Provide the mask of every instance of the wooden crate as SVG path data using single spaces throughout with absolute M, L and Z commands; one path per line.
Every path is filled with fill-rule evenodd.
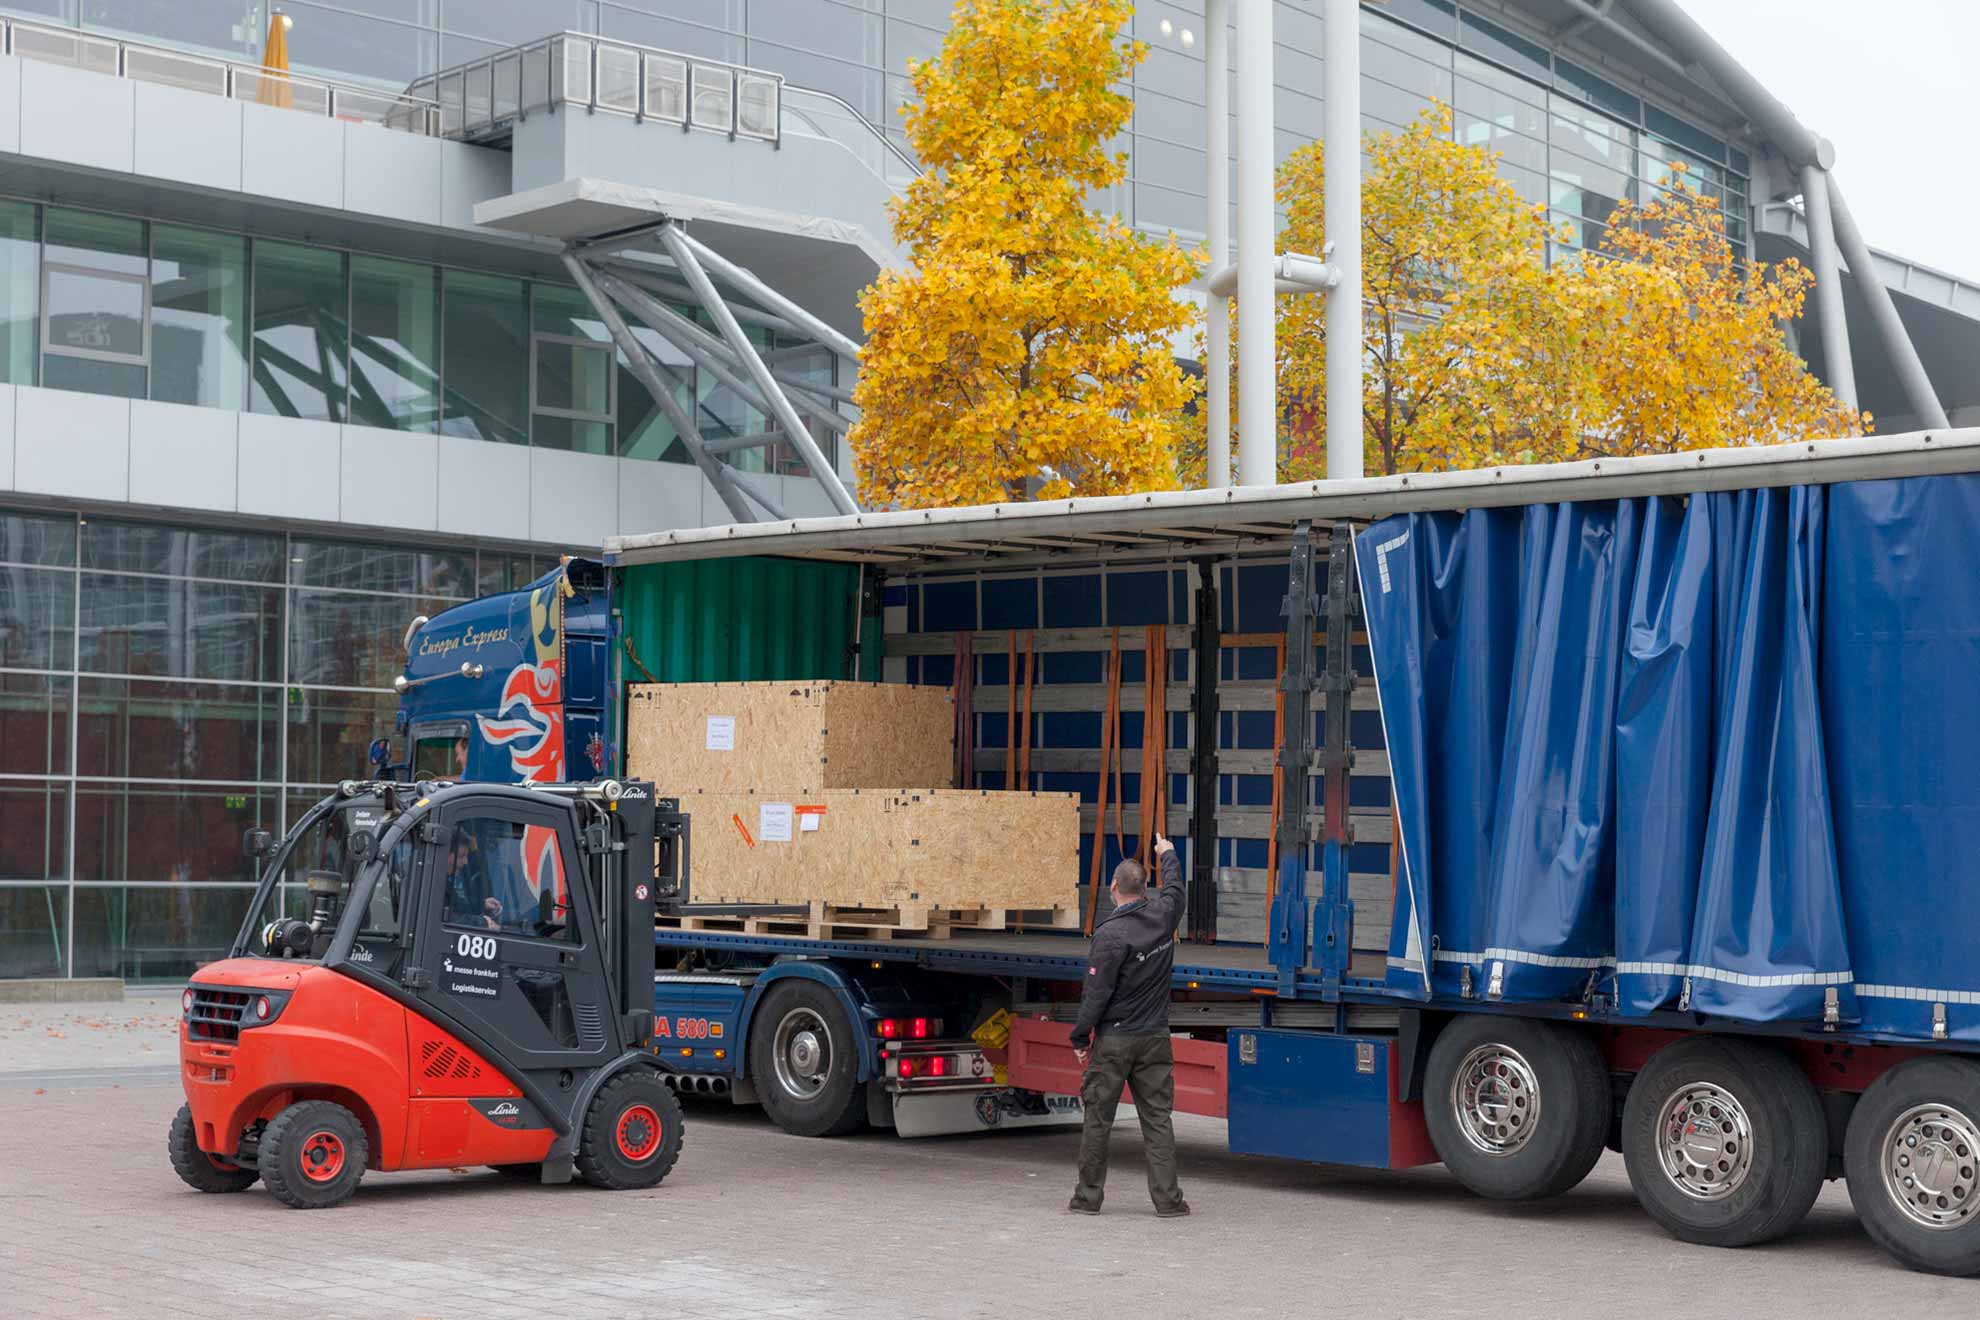
M 692 829 L 692 890 L 694 901 L 824 904 L 813 920 L 848 925 L 851 910 L 878 914 L 875 923 L 922 931 L 937 926 L 982 926 L 1018 912 L 1077 908 L 1079 814 L 1076 794 L 956 790 L 826 790 L 803 793 L 688 792 L 680 795 Z
M 632 685 L 627 706 L 627 766 L 629 775 L 653 780 L 664 797 L 690 790 L 753 790 L 768 786 L 815 789 L 945 788 L 953 781 L 954 700 L 948 688 L 822 681 Z

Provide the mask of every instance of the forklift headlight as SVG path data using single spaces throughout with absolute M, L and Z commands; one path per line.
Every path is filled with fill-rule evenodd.
M 187 988 L 182 995 L 182 1008 L 184 1012 L 189 1015 L 192 1011 L 195 1000 L 194 992 L 191 988 Z

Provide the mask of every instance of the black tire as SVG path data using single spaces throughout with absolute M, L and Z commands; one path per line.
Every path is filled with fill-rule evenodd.
M 297 1209 L 331 1208 L 351 1198 L 365 1172 L 368 1157 L 368 1143 L 363 1126 L 349 1109 L 328 1100 L 302 1101 L 280 1112 L 265 1128 L 259 1147 L 259 1173 L 273 1195 L 284 1204 Z
M 866 1125 L 865 1095 L 857 1080 L 859 1054 L 853 1028 L 835 994 L 821 985 L 792 979 L 770 989 L 750 1025 L 749 1074 L 766 1112 L 783 1130 L 799 1136 L 836 1136 L 858 1131 Z
M 599 1091 L 588 1108 L 575 1163 L 578 1172 L 592 1185 L 611 1190 L 643 1189 L 657 1185 L 675 1165 L 683 1142 L 683 1116 L 677 1097 L 655 1072 L 636 1067 L 611 1078 Z
M 1634 1080 L 1624 1112 L 1624 1156 L 1632 1187 L 1645 1210 L 1679 1240 L 1731 1248 L 1779 1239 L 1800 1224 L 1820 1191 L 1828 1161 L 1828 1127 L 1814 1084 L 1783 1050 L 1759 1042 L 1692 1037 L 1657 1051 Z
M 1466 1014 L 1446 1025 L 1435 1041 L 1426 1065 L 1424 1103 L 1428 1132 L 1441 1159 L 1463 1185 L 1479 1195 L 1498 1200 L 1539 1200 L 1566 1192 L 1583 1180 L 1602 1154 L 1612 1106 L 1609 1076 L 1596 1044 L 1586 1031 L 1532 1019 Z
M 1865 1092 L 1850 1119 L 1845 1140 L 1844 1162 L 1849 1193 L 1858 1215 L 1872 1239 L 1899 1262 L 1914 1270 L 1961 1277 L 1980 1274 L 1980 1145 L 1980 1064 L 1961 1058 L 1935 1057 L 1910 1060 L 1885 1073 Z M 1899 1201 L 1901 1193 L 1914 1197 L 1915 1213 Z M 1889 1181 L 1884 1175 L 1887 1156 L 1891 1164 Z M 1924 1218 L 1942 1222 L 1943 1228 L 1927 1224 Z M 1915 1179 L 1911 1187 L 1902 1185 L 1906 1176 Z
M 196 1142 L 193 1122 L 189 1107 L 182 1104 L 171 1124 L 168 1140 L 168 1149 L 173 1169 L 188 1186 L 205 1193 L 234 1193 L 244 1191 L 259 1179 L 257 1170 L 227 1161 L 199 1149 Z

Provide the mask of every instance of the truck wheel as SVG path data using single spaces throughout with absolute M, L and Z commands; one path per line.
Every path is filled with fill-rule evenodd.
M 349 1199 L 364 1174 L 368 1158 L 368 1143 L 363 1127 L 349 1109 L 328 1100 L 302 1101 L 280 1112 L 265 1128 L 259 1147 L 259 1173 L 273 1196 L 294 1209 L 314 1209 L 334 1207 Z
M 683 1117 L 679 1101 L 658 1075 L 643 1068 L 630 1068 L 607 1081 L 589 1106 L 575 1162 L 578 1172 L 592 1185 L 610 1190 L 644 1189 L 657 1185 L 675 1165 L 683 1141 Z
M 1865 1092 L 1852 1115 L 1845 1139 L 1845 1169 L 1850 1198 L 1870 1237 L 1897 1260 L 1912 1269 L 1953 1276 L 1980 1275 L 1980 1065 L 1962 1058 L 1915 1058 L 1888 1071 Z
M 802 1136 L 844 1135 L 860 1129 L 866 1122 L 865 1096 L 856 1079 L 859 1058 L 852 1027 L 836 997 L 826 987 L 803 981 L 788 981 L 772 988 L 752 1018 L 749 1052 L 750 1077 L 768 1114 L 785 1131 Z
M 1481 1196 L 1503 1200 L 1539 1199 L 1560 1194 L 1579 1184 L 1600 1157 L 1608 1131 L 1611 1100 L 1609 1076 L 1594 1041 L 1584 1032 L 1529 1019 L 1468 1014 L 1453 1021 L 1440 1032 L 1427 1061 L 1424 1099 L 1427 1125 L 1436 1152 L 1460 1183 Z
M 1624 1115 L 1624 1154 L 1630 1182 L 1642 1206 L 1676 1238 L 1703 1245 L 1735 1247 L 1771 1241 L 1795 1229 L 1813 1204 L 1827 1168 L 1828 1131 L 1823 1108 L 1812 1083 L 1784 1052 L 1758 1043 L 1695 1037 L 1664 1048 L 1652 1056 L 1630 1089 Z
M 168 1139 L 168 1149 L 173 1167 L 186 1184 L 204 1193 L 230 1193 L 244 1191 L 260 1177 L 257 1171 L 214 1156 L 198 1148 L 189 1106 L 181 1105 L 172 1123 Z

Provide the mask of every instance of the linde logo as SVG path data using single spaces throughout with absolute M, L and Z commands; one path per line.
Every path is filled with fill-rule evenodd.
M 368 964 L 374 963 L 374 957 L 371 951 L 364 944 L 355 944 L 350 954 L 350 961 Z
M 460 649 L 477 649 L 490 643 L 508 641 L 510 630 L 506 627 L 498 629 L 478 630 L 470 624 L 461 634 L 422 637 L 416 652 L 423 657 L 440 657 Z
M 520 1112 L 519 1108 L 512 1103 L 504 1102 L 491 1107 L 487 1112 L 490 1118 L 519 1116 Z

